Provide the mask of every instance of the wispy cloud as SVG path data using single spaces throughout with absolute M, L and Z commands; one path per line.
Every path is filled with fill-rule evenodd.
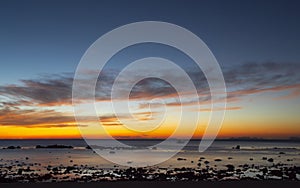
M 101 115 L 99 118 L 100 122 L 105 126 L 123 126 L 123 123 L 119 120 L 126 119 L 127 121 L 130 120 L 134 120 L 134 118 L 138 119 L 140 121 L 145 121 L 152 120 L 154 115 L 155 115 L 159 112 L 151 112 L 146 111 L 142 112 L 138 112 L 131 114 L 118 114 L 118 116 L 114 115 L 116 114 L 111 114 Z
M 54 126 L 60 127 L 71 126 L 70 122 L 75 122 L 74 117 L 70 115 L 67 116 L 53 110 L 25 110 L 21 107 L 28 107 L 35 108 L 36 106 L 45 107 L 67 105 L 71 105 L 73 74 L 69 73 L 67 74 L 55 75 L 29 80 L 21 80 L 21 85 L 8 85 L 0 86 L 0 125 L 5 126 L 15 125 L 16 126 L 40 126 L 44 124 L 49 127 Z M 269 92 L 288 91 L 286 95 L 277 99 L 288 99 L 300 96 L 300 63 L 284 63 L 266 62 L 264 63 L 247 63 L 237 66 L 224 68 L 223 72 L 228 91 L 228 102 L 236 101 L 245 96 L 258 93 Z M 193 99 L 188 97 L 188 90 L 186 99 L 180 102 L 176 91 L 171 85 L 164 81 L 157 79 L 148 79 L 140 81 L 131 91 L 130 98 L 136 100 L 140 100 L 140 108 L 149 108 L 148 100 L 158 97 L 164 99 L 173 99 L 165 101 L 167 106 L 190 105 L 194 105 L 197 99 L 202 104 L 206 102 L 210 102 L 210 97 L 208 85 L 204 75 L 199 71 L 191 70 L 187 70 L 188 73 L 195 85 L 201 98 Z M 96 99 L 99 101 L 109 100 L 112 85 L 117 75 L 118 70 L 110 70 L 101 72 L 97 86 Z M 114 117 L 101 117 L 101 120 L 108 125 L 123 125 Z M 162 106 L 158 103 L 151 103 L 151 107 Z M 148 115 L 139 115 L 139 117 L 146 120 Z M 128 87 L 125 80 L 122 87 Z M 177 80 L 180 85 L 180 75 Z M 237 110 L 240 108 L 235 108 L 230 110 Z M 167 74 L 173 74 L 168 71 Z
M 118 117 L 115 116 L 117 115 L 111 114 L 109 115 L 103 115 L 99 117 L 101 124 L 105 126 L 122 126 L 123 124 L 119 121 Z
M 22 85 L 14 85 L 0 86 L 0 94 L 9 98 L 16 101 L 14 103 L 20 103 L 20 105 L 26 105 L 30 104 L 44 106 L 58 106 L 64 104 L 70 104 L 71 100 L 72 78 L 64 76 L 61 76 L 53 78 L 46 78 L 38 80 L 21 80 Z
M 235 106 L 231 106 L 233 107 L 219 108 L 214 109 L 216 111 L 227 110 L 225 111 L 230 110 L 241 110 L 242 108 L 243 107 Z M 213 109 L 210 108 L 200 108 L 200 111 L 205 112 L 209 112 Z
M 41 128 L 46 128 L 55 127 L 59 128 L 64 127 L 68 127 L 85 126 L 87 125 L 77 125 L 73 116 L 70 115 L 68 116 L 53 110 L 40 110 L 28 109 L 30 110 L 12 109 L 7 107 L 5 108 L 0 110 L 0 125 L 3 126 L 18 126 L 30 128 L 38 127 Z

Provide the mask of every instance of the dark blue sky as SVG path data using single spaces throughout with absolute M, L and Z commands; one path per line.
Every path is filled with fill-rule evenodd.
M 293 62 L 300 63 L 300 21 L 300 1 L 294 0 L 273 1 L 269 0 L 253 1 L 196 1 L 186 0 L 178 1 L 174 0 L 128 1 L 124 0 L 116 1 L 109 0 L 105 1 L 25 1 L 4 0 L 0 2 L 0 68 L 1 79 L 0 84 L 14 84 L 20 79 L 28 79 L 43 74 L 49 74 L 65 72 L 74 72 L 81 57 L 88 47 L 103 34 L 119 26 L 133 22 L 149 20 L 170 22 L 184 27 L 196 34 L 207 44 L 223 67 L 250 62 L 263 62 L 270 61 L 280 63 Z

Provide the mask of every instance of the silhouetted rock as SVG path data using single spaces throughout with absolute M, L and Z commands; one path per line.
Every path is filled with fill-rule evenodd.
M 229 169 L 226 169 L 231 172 L 234 171 L 235 167 L 233 165 L 229 164 L 225 166 Z
M 90 145 L 86 146 L 86 149 L 93 149 L 89 146 Z
M 270 174 L 274 176 L 282 177 L 283 174 L 281 170 L 270 170 Z
M 9 146 L 5 148 L 2 149 L 21 149 L 21 147 L 19 146 Z
M 45 148 L 50 149 L 73 149 L 73 146 L 58 145 L 56 143 L 55 145 L 51 145 L 45 146 L 37 145 L 36 148 L 37 149 Z
M 264 173 L 262 174 L 267 174 L 268 173 L 268 169 L 266 167 L 260 170 Z
M 39 177 L 38 178 L 39 181 L 48 180 L 52 178 L 53 176 L 50 174 L 46 174 L 44 175 L 43 175 Z

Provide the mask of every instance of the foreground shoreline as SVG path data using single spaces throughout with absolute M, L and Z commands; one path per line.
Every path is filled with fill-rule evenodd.
M 184 168 L 186 167 L 172 169 L 166 168 L 138 168 L 116 169 L 103 170 L 92 167 L 75 165 L 71 166 L 62 166 L 56 167 L 48 166 L 47 173 L 39 173 L 29 168 L 19 168 L 12 171 L 2 168 L 0 176 L 0 183 L 64 183 L 72 182 L 81 183 L 104 182 L 127 182 L 134 181 L 161 182 L 159 181 L 168 182 L 203 182 L 238 181 L 244 181 L 248 180 L 255 181 L 270 181 L 274 180 L 281 181 L 296 181 L 300 182 L 300 167 L 294 166 L 288 167 L 281 164 L 274 164 L 271 168 L 264 167 L 244 165 L 237 169 L 232 165 L 228 165 L 228 170 L 218 170 L 208 166 L 205 168 Z
M 248 188 L 253 187 L 257 188 L 261 187 L 265 188 L 266 187 L 279 188 L 286 187 L 299 187 L 300 181 L 296 181 L 284 180 L 285 181 L 277 180 L 266 180 L 262 181 L 254 180 L 241 180 L 237 181 L 219 181 L 215 182 L 205 181 L 194 182 L 192 181 L 178 182 L 156 181 L 127 181 L 105 182 L 101 182 L 79 183 L 72 182 L 50 183 L 0 183 L 1 187 L 13 188 L 17 187 L 28 188 L 38 188 L 42 187 L 46 188 L 48 187 L 63 188 L 67 187 L 78 188 L 97 188 L 102 187 L 109 188 L 128 187 L 132 188 L 151 187 L 170 187 L 175 188 L 173 187 L 178 187 L 182 188 L 183 186 L 192 187 L 197 187 L 214 188 L 214 187 L 218 188 L 222 187 L 223 188 L 236 188 L 234 187 L 241 188 L 239 187 Z

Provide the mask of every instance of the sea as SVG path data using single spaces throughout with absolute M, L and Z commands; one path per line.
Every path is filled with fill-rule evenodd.
M 161 168 L 196 168 L 200 166 L 208 165 L 217 169 L 225 169 L 226 165 L 230 164 L 236 167 L 247 165 L 263 166 L 270 167 L 275 164 L 283 164 L 289 166 L 300 166 L 300 142 L 298 141 L 242 140 L 216 140 L 208 149 L 203 152 L 198 152 L 199 140 L 195 140 L 189 141 L 185 147 L 178 151 L 173 150 L 172 144 L 168 147 L 155 147 L 162 141 L 158 140 L 127 140 L 119 141 L 131 147 L 126 148 L 118 146 L 111 146 L 109 140 L 93 141 L 97 146 L 97 142 L 101 142 L 102 146 L 98 148 L 92 145 L 88 146 L 92 141 L 87 143 L 83 140 L 47 140 L 0 140 L 0 166 L 4 167 L 11 166 L 21 165 L 25 166 L 30 164 L 34 164 L 32 168 L 41 168 L 37 170 L 42 170 L 49 166 L 86 166 L 95 167 L 103 169 L 128 168 L 135 161 L 129 156 L 125 160 L 128 162 L 124 165 L 114 162 L 115 159 L 118 159 L 119 151 L 126 150 L 133 153 L 141 148 L 149 148 L 157 154 L 166 153 L 177 153 L 166 160 L 159 160 L 158 164 L 151 163 L 156 156 L 160 157 L 162 155 L 149 155 L 141 154 L 141 161 L 143 161 L 145 166 L 153 166 Z M 101 156 L 101 152 L 106 153 L 105 157 Z M 36 147 L 38 145 L 43 147 Z

